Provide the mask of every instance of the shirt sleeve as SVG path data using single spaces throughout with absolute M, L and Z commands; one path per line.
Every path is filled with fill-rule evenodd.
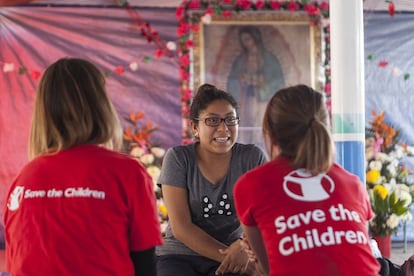
M 234 189 L 234 193 L 235 207 L 238 217 L 242 224 L 249 226 L 253 226 L 257 225 L 257 224 L 252 214 L 252 194 L 251 187 L 253 186 L 252 183 L 249 183 L 249 176 L 245 174 L 239 178 L 235 185 Z
M 184 152 L 174 148 L 170 148 L 166 153 L 164 157 L 160 175 L 159 179 L 157 184 L 161 185 L 165 184 L 179 187 L 186 188 L 186 174 L 190 165 L 187 157 Z
M 129 195 L 130 199 L 129 205 L 130 211 L 130 232 L 129 230 L 131 251 L 142 251 L 161 244 L 163 243 L 160 228 L 160 224 L 158 219 L 156 201 L 153 185 L 152 178 L 141 165 L 137 163 L 138 170 L 135 175 L 135 183 L 130 183 L 133 188 Z

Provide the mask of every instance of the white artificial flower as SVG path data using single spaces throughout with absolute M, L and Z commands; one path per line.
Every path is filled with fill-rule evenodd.
M 382 152 L 379 152 L 377 155 L 377 159 L 382 162 L 382 163 L 388 159 L 388 155 Z
M 401 223 L 402 222 L 408 222 L 412 220 L 412 215 L 408 210 L 407 212 L 400 216 Z
M 162 158 L 165 154 L 165 149 L 158 147 L 152 147 L 151 149 L 151 153 L 157 158 Z
M 397 184 L 395 188 L 396 190 L 400 190 L 405 191 L 409 193 L 410 192 L 410 188 L 405 184 L 400 184 L 402 183 L 398 184 Z
M 393 229 L 397 227 L 398 226 L 400 222 L 400 217 L 395 214 L 391 214 L 389 218 L 387 219 L 386 224 L 389 228 Z
M 146 151 L 142 148 L 138 146 L 136 146 L 132 148 L 130 152 L 130 155 L 134 157 L 141 157 L 145 152 Z
M 171 51 L 175 51 L 177 48 L 177 47 L 176 43 L 172 41 L 168 41 L 166 44 L 167 49 Z
M 374 160 L 370 162 L 369 167 L 372 171 L 373 170 L 381 171 L 382 166 L 382 162 L 375 160 Z
M 159 188 L 157 184 L 158 179 L 160 175 L 160 169 L 156 166 L 150 166 L 147 168 L 147 172 L 149 173 L 152 178 L 154 187 L 153 187 L 156 192 Z
M 15 66 L 14 63 L 4 63 L 3 68 L 3 72 L 8 73 L 6 72 L 11 72 L 15 70 Z
M 397 145 L 396 144 L 395 150 L 397 158 L 400 159 L 404 157 L 404 150 L 401 146 Z
M 414 146 L 407 146 L 407 151 L 409 155 L 414 155 Z
M 397 171 L 395 166 L 391 163 L 388 165 L 387 165 L 386 169 L 388 170 L 389 174 L 393 175 L 393 176 L 397 174 Z
M 133 71 L 135 72 L 138 68 L 139 67 L 138 63 L 134 61 L 135 62 L 131 62 L 129 65 L 129 68 Z
M 365 153 L 366 157 L 365 155 L 366 160 L 364 161 L 370 160 L 374 158 L 375 158 L 375 152 L 373 148 L 371 147 L 370 147 L 366 149 Z M 365 168 L 366 166 L 368 164 L 365 164 Z
M 210 24 L 212 20 L 211 14 L 205 14 L 201 19 L 202 23 L 206 24 Z
M 403 206 L 407 208 L 411 203 L 412 201 L 412 197 L 409 192 L 403 190 L 397 189 L 396 191 L 395 189 L 395 194 L 397 197 L 399 199 L 405 202 Z
M 148 165 L 154 162 L 154 158 L 153 154 L 152 154 L 148 153 L 150 154 L 145 154 L 140 157 L 140 161 L 145 165 Z

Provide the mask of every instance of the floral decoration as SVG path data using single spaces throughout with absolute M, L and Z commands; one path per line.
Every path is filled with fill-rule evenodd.
M 145 115 L 143 111 L 136 113 L 132 110 L 129 115 L 124 117 L 125 121 L 128 122 L 129 126 L 125 127 L 123 133 L 124 149 L 128 154 L 146 167 L 147 171 L 152 176 L 154 191 L 157 198 L 157 204 L 161 226 L 164 230 L 168 216 L 166 208 L 163 201 L 160 187 L 157 184 L 161 169 L 162 161 L 165 154 L 165 149 L 152 143 L 150 138 L 153 132 L 158 129 L 156 125 L 153 124 L 151 120 L 145 119 Z
M 189 112 L 189 106 L 191 102 L 192 94 L 192 90 L 190 82 L 191 76 L 190 64 L 191 64 L 190 52 L 193 46 L 193 42 L 191 39 L 191 33 L 199 31 L 199 26 L 198 22 L 190 22 L 190 17 L 189 12 L 195 10 L 202 13 L 201 21 L 207 25 L 211 20 L 211 14 L 222 15 L 230 20 L 233 13 L 266 11 L 279 12 L 287 11 L 292 12 L 305 11 L 309 16 L 309 24 L 315 25 L 322 25 L 324 40 L 324 58 L 323 65 L 325 69 L 324 91 L 326 95 L 328 109 L 331 110 L 331 94 L 330 51 L 329 5 L 327 1 L 318 2 L 305 0 L 299 1 L 263 1 L 259 0 L 255 1 L 245 0 L 184 0 L 176 10 L 176 15 L 178 22 L 177 35 L 179 38 L 179 43 L 178 52 L 180 68 L 180 88 L 182 107 L 183 127 L 183 131 L 182 135 L 184 144 L 192 141 L 192 134 L 188 126 Z
M 400 134 L 400 130 L 384 122 L 385 112 L 383 111 L 379 113 L 372 111 L 373 119 L 366 131 L 366 185 L 370 198 L 372 208 L 375 214 L 374 218 L 370 221 L 369 226 L 370 233 L 374 236 L 387 236 L 396 233 L 399 226 L 413 219 L 409 208 L 413 205 L 414 186 L 410 178 L 412 170 L 407 167 L 404 158 L 413 154 L 414 148 L 402 143 L 399 138 Z

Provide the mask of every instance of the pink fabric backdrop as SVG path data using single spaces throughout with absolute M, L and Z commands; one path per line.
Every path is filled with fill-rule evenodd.
M 153 55 L 157 47 L 145 39 L 125 8 L 117 7 L 57 7 L 21 6 L 19 7 L 1 7 L 0 12 L 0 120 L 0 155 L 2 159 L 0 163 L 0 210 L 1 228 L 6 193 L 14 177 L 27 160 L 27 143 L 33 102 L 37 80 L 31 76 L 32 72 L 42 72 L 49 64 L 62 57 L 78 57 L 85 58 L 95 63 L 101 70 L 110 72 L 107 82 L 109 93 L 120 115 L 124 116 L 131 110 L 144 112 L 147 118 L 160 127 L 155 133 L 152 140 L 166 148 L 181 143 L 181 106 L 180 102 L 178 66 L 174 58 L 162 57 L 158 59 Z M 176 21 L 174 9 L 141 9 L 136 9 L 142 19 L 148 22 L 152 28 L 158 31 L 161 39 L 167 41 L 176 41 Z M 138 62 L 138 68 L 135 72 L 128 67 L 133 62 Z M 115 72 L 117 66 L 123 66 L 125 71 L 122 75 Z M 14 64 L 15 69 L 8 73 L 5 64 Z M 19 68 L 24 66 L 28 71 L 19 75 Z M 143 60 L 146 55 L 152 60 L 147 64 Z M 4 240 L 0 228 L 0 242 Z

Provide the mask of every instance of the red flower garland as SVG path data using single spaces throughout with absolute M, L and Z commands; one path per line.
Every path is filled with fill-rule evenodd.
M 182 142 L 185 144 L 192 141 L 192 134 L 188 126 L 189 114 L 189 106 L 191 102 L 192 94 L 190 86 L 190 66 L 191 62 L 189 53 L 191 48 L 193 47 L 193 43 L 190 39 L 191 32 L 197 32 L 199 27 L 197 24 L 191 26 L 188 22 L 189 16 L 188 12 L 192 10 L 203 10 L 203 15 L 212 14 L 222 14 L 225 18 L 230 18 L 234 12 L 253 11 L 287 11 L 294 12 L 302 10 L 308 13 L 310 20 L 310 24 L 320 24 L 322 18 L 329 20 L 329 6 L 328 2 L 304 1 L 271 1 L 231 0 L 213 0 L 209 1 L 191 0 L 184 0 L 176 10 L 176 16 L 179 22 L 177 29 L 177 34 L 179 38 L 179 48 L 178 52 L 180 67 L 180 88 L 182 108 L 183 124 Z M 324 53 L 325 59 L 322 64 L 325 68 L 325 81 L 324 92 L 326 93 L 327 103 L 329 110 L 331 105 L 330 94 L 331 87 L 330 66 L 330 51 L 329 22 L 323 27 L 324 41 Z

